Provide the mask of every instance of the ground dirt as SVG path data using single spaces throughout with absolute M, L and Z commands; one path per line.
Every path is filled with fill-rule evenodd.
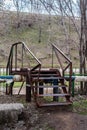
M 26 103 L 25 98 L 25 96 L 20 96 L 16 95 L 18 96 L 0 96 L 0 103 L 12 103 L 19 102 L 23 103 L 25 107 L 23 112 L 21 116 L 20 118 L 19 116 L 18 122 L 14 123 L 6 123 L 0 124 L 0 130 L 87 130 L 87 115 L 83 115 L 73 112 L 73 109 L 69 108 L 69 109 L 66 107 L 62 108 L 64 107 L 57 108 L 59 107 L 38 108 L 34 102 L 32 100 L 32 103 Z

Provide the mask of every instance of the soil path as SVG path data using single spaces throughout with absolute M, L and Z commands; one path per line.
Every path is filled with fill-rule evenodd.
M 49 125 L 52 129 L 53 127 L 53 130 L 87 130 L 87 116 L 76 114 L 78 113 L 66 112 L 53 112 L 52 114 L 51 112 L 48 118 Z
M 87 130 L 87 115 L 83 115 L 72 112 L 65 111 L 61 110 L 63 111 L 57 111 L 57 109 L 55 109 L 52 111 L 46 110 L 49 112 L 43 112 L 42 111 L 43 115 L 42 119 L 39 120 L 44 120 L 41 122 L 45 125 L 43 126 L 46 126 L 46 121 L 47 123 L 47 127 L 45 129 L 43 128 L 42 130 Z
M 0 125 L 0 130 L 87 130 L 87 115 L 84 115 L 78 114 L 70 110 L 67 110 L 67 108 L 63 110 L 62 107 L 60 109 L 56 107 L 52 108 L 37 108 L 35 104 L 33 103 L 27 103 L 25 106 L 25 111 L 24 109 L 25 116 L 25 120 L 23 117 L 22 121 L 18 121 L 18 122 L 8 126 L 8 124 L 2 125 Z M 0 96 L 0 103 L 8 103 L 21 102 L 25 104 L 25 96 L 7 96 L 3 95 L 5 96 Z

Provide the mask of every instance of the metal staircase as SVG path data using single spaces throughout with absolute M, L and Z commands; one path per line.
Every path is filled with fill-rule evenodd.
M 37 105 L 37 106 L 41 107 L 42 106 L 54 106 L 67 105 L 71 105 L 72 103 L 70 99 L 71 93 L 71 86 L 72 78 L 71 80 L 72 72 L 72 63 L 70 59 L 58 48 L 53 43 L 52 46 L 52 53 L 53 51 L 54 52 L 58 62 L 58 66 L 59 64 L 61 69 L 62 70 L 60 74 L 60 71 L 57 66 L 56 68 L 54 65 L 53 53 L 52 54 L 52 68 L 44 69 L 41 68 L 41 63 L 34 55 L 26 45 L 22 42 L 19 42 L 12 45 L 8 61 L 7 66 L 7 75 L 20 75 L 25 77 L 26 79 L 26 101 L 31 102 L 31 97 L 33 96 Z M 67 80 L 68 82 L 68 88 L 67 85 L 65 83 L 66 79 L 65 77 L 65 73 L 68 68 L 69 70 L 69 76 Z M 10 94 L 12 94 L 13 84 L 15 83 L 13 83 L 9 86 L 11 87 L 6 86 L 6 93 L 11 90 Z M 61 57 L 66 60 L 67 65 L 65 66 L 62 62 Z M 34 59 L 35 63 L 31 61 L 33 61 Z M 28 63 L 27 67 L 26 64 L 26 63 Z M 20 52 L 20 56 L 19 54 Z M 21 89 L 20 90 L 21 92 Z
M 57 47 L 56 45 L 52 44 L 52 52 L 56 53 L 55 54 L 55 58 L 56 56 L 58 61 L 58 66 L 59 64 L 62 71 L 60 74 L 60 70 L 56 69 L 55 70 L 54 64 L 53 53 L 52 56 L 52 68 L 50 69 L 41 69 L 39 74 L 38 81 L 37 79 L 38 71 L 32 71 L 31 78 L 32 76 L 32 89 L 35 101 L 37 105 L 37 106 L 41 107 L 42 106 L 56 106 L 71 105 L 72 103 L 71 98 L 70 100 L 71 94 L 71 90 L 72 78 L 71 80 L 72 72 L 72 63 L 70 59 L 58 48 Z M 67 69 L 69 69 L 69 76 L 67 80 L 68 80 L 68 87 L 65 83 L 66 79 L 65 76 L 64 76 Z M 66 61 L 67 65 L 65 66 L 62 62 L 61 58 L 62 56 L 65 61 Z
M 51 106 L 66 105 L 71 105 L 72 103 L 70 99 L 70 95 L 67 90 L 67 86 L 64 83 L 65 78 L 61 76 L 59 71 L 56 69 L 57 70 L 53 69 L 55 70 L 51 69 L 52 70 L 48 69 L 50 70 L 41 70 L 40 73 L 38 82 L 36 79 L 38 71 L 37 73 L 36 71 L 32 73 L 32 80 L 33 84 L 32 89 L 33 87 L 33 93 L 37 106 L 41 107 L 42 106 Z M 59 91 L 61 88 L 61 92 Z

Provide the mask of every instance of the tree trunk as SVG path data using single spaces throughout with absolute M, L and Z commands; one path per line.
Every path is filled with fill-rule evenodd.
M 86 0 L 80 0 L 80 4 L 81 14 L 81 30 L 80 45 L 80 73 L 81 75 L 85 75 L 86 73 L 86 61 L 87 53 L 86 55 L 87 51 L 87 29 L 86 31 L 87 25 L 86 27 L 87 23 L 86 25 L 87 21 L 86 16 L 87 15 L 86 12 L 87 14 L 86 9 L 86 4 L 87 6 L 86 2 L 87 4 Z M 87 83 L 85 83 L 81 82 L 81 94 L 86 94 L 87 92 L 86 87 L 87 89 Z

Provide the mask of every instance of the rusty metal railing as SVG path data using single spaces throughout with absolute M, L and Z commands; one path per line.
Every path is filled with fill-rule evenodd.
M 30 88 L 26 86 L 26 98 L 27 100 L 31 100 L 31 92 L 30 92 L 32 88 L 32 71 L 35 71 L 37 68 L 38 72 L 37 80 L 39 80 L 39 76 L 41 67 L 41 63 L 36 57 L 30 50 L 24 42 L 16 42 L 18 43 L 14 43 L 11 47 L 10 53 L 9 55 L 8 62 L 6 68 L 6 75 L 10 75 L 19 74 L 26 76 L 26 84 L 27 84 L 31 85 L 30 86 Z M 6 93 L 8 93 L 7 91 L 8 91 L 7 89 L 8 85 L 6 85 L 6 89 Z M 29 95 L 27 91 L 27 89 L 30 93 Z M 26 68 L 26 66 L 27 62 L 28 64 Z M 12 90 L 11 93 L 12 95 Z M 32 62 L 33 61 L 35 62 Z
M 6 70 L 7 75 L 11 74 L 13 70 L 17 70 L 19 68 L 24 68 L 29 61 L 29 63 L 27 67 L 30 68 L 31 71 L 37 69 L 37 68 L 41 68 L 41 63 L 31 51 L 24 42 L 16 42 L 18 43 L 14 43 L 11 48 L 9 56 L 7 65 Z M 34 66 L 32 67 L 30 66 L 32 58 L 34 60 L 35 60 L 36 63 L 32 65 Z M 26 57 L 24 57 L 25 53 L 27 53 L 26 56 Z M 26 60 L 23 58 L 26 58 L 27 56 L 27 59 Z M 20 55 L 20 60 L 18 56 Z M 19 63 L 18 65 L 18 61 L 19 59 Z M 22 52 L 21 53 L 21 54 L 18 53 Z M 20 48 L 19 50 L 17 49 Z M 26 62 L 26 65 L 25 63 Z
M 52 44 L 52 49 L 55 53 L 61 69 L 62 71 L 62 75 L 64 78 L 65 72 L 67 69 L 69 69 L 69 78 L 68 79 L 69 80 L 69 89 L 68 89 L 69 93 L 71 93 L 71 84 L 72 84 L 72 61 L 55 44 Z M 59 53 L 67 61 L 67 65 L 65 66 L 63 64 L 61 60 L 61 57 L 59 56 Z M 53 66 L 53 62 L 52 62 L 52 66 Z M 52 57 L 53 58 L 53 57 Z M 52 60 L 53 61 L 53 60 Z

